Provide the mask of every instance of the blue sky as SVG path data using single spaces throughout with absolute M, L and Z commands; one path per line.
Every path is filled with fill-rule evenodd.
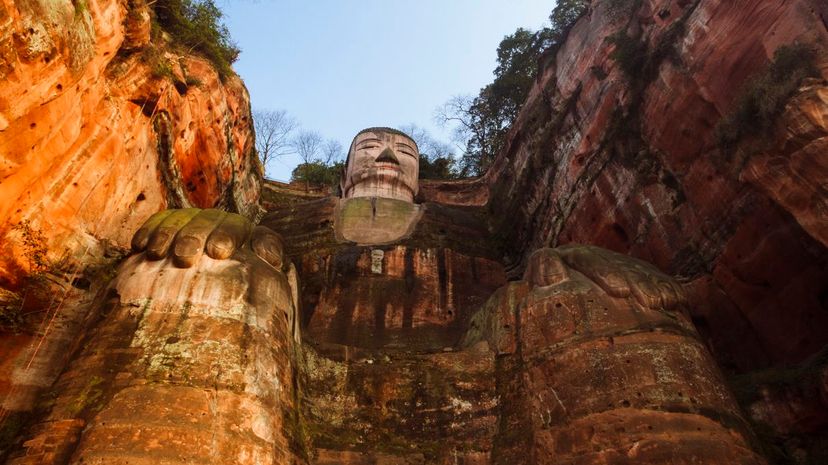
M 526 0 L 337 0 L 224 0 L 218 2 L 225 14 L 225 22 L 243 54 L 233 66 L 249 87 L 253 108 L 285 110 L 300 122 L 302 128 L 318 131 L 325 137 L 339 140 L 346 148 L 357 131 L 370 126 L 399 126 L 413 123 L 425 128 L 436 138 L 449 141 L 449 132 L 433 122 L 434 109 L 453 96 L 460 94 L 475 94 L 493 78 L 497 46 L 504 35 L 512 33 L 518 26 L 535 30 L 543 25 L 554 6 L 554 1 Z M 267 170 L 269 177 L 286 181 L 298 159 L 288 156 L 272 164 Z

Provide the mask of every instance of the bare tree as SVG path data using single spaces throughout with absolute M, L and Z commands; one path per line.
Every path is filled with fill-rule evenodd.
M 322 161 L 324 164 L 329 166 L 344 159 L 344 147 L 338 140 L 330 139 L 324 143 L 322 150 Z
M 425 129 L 413 123 L 399 127 L 399 129 L 410 136 L 417 144 L 421 157 L 435 158 L 444 157 L 453 157 L 454 149 L 450 144 L 437 140 Z
M 304 175 L 306 182 L 306 190 L 309 190 L 309 182 L 310 172 L 312 168 L 311 164 L 318 161 L 318 157 L 323 147 L 323 137 L 315 131 L 304 130 L 299 132 L 292 142 L 293 147 L 302 161 L 301 166 L 305 172 Z
M 457 162 L 454 155 L 454 149 L 451 145 L 438 140 L 431 136 L 428 131 L 412 123 L 399 128 L 411 137 L 416 141 L 420 153 L 419 164 L 419 173 L 421 179 L 456 179 L 460 174 L 457 168 Z
M 474 98 L 467 95 L 456 95 L 442 105 L 435 109 L 434 118 L 435 122 L 444 128 L 453 126 L 452 131 L 453 141 L 461 152 L 465 151 L 467 142 L 473 137 L 476 130 L 474 122 L 470 115 L 470 109 L 474 102 Z
M 464 96 L 455 96 L 441 106 L 437 108 L 434 115 L 436 122 L 444 127 L 453 125 L 453 141 L 463 154 L 460 161 L 463 175 L 482 175 L 487 170 L 503 143 L 510 121 L 506 121 L 493 105 L 491 94 L 487 87 L 481 91 L 481 96 L 476 97 Z
M 257 109 L 252 112 L 256 138 L 255 145 L 260 159 L 265 169 L 271 161 L 293 152 L 291 136 L 298 126 L 297 121 L 284 110 L 271 110 Z
M 323 137 L 318 133 L 314 131 L 302 130 L 292 139 L 292 146 L 298 156 L 299 156 L 303 163 L 309 163 L 316 161 L 322 149 L 323 143 Z

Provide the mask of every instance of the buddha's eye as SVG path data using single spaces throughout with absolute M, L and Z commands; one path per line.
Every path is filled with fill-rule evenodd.
M 413 157 L 415 157 L 415 155 L 407 151 L 400 150 L 400 152 L 406 155 Z
M 373 145 L 371 146 L 365 146 L 359 149 L 362 150 L 367 150 L 377 148 L 377 146 Z

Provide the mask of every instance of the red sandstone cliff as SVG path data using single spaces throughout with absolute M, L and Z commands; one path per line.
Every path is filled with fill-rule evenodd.
M 251 216 L 257 213 L 262 171 L 254 154 L 248 94 L 240 78 L 231 75 L 222 81 L 212 65 L 203 58 L 177 51 L 162 39 L 150 39 L 151 17 L 145 0 L 28 1 L 0 1 L 0 199 L 0 283 L 14 283 L 30 268 L 19 224 L 27 220 L 31 231 L 43 233 L 49 263 L 90 262 L 111 245 L 126 247 L 130 236 L 150 214 L 165 208 L 188 206 L 206 207 L 219 206 Z
M 562 46 L 546 62 L 492 169 L 480 180 L 425 188 L 424 197 L 439 201 L 458 190 L 473 203 L 487 202 L 493 235 L 499 237 L 513 277 L 523 271 L 528 254 L 539 247 L 573 243 L 594 244 L 639 257 L 682 279 L 693 303 L 693 321 L 725 371 L 746 373 L 736 378 L 737 395 L 774 453 L 798 463 L 823 463 L 828 407 L 825 395 L 825 347 L 828 342 L 828 197 L 825 184 L 828 168 L 828 4 L 819 0 L 766 1 L 740 0 L 596 2 L 575 25 Z M 719 133 L 752 93 L 763 106 L 778 89 L 767 85 L 780 62 L 778 52 L 794 48 L 812 52 L 812 78 L 804 79 L 769 122 L 760 120 L 724 145 Z M 626 44 L 640 68 L 624 69 L 624 58 L 614 52 Z
M 479 187 L 485 189 L 495 232 L 502 236 L 515 271 L 522 269 L 527 254 L 541 246 L 574 242 L 600 245 L 651 261 L 667 272 L 683 276 L 704 309 L 695 317 L 724 366 L 741 370 L 777 363 L 800 361 L 828 343 L 828 314 L 825 301 L 828 279 L 828 243 L 825 180 L 828 175 L 825 152 L 828 141 L 828 37 L 826 5 L 818 0 L 774 1 L 682 1 L 651 0 L 640 2 L 597 2 L 575 25 L 564 44 L 548 60 L 510 133 L 510 140 Z M 716 138 L 716 125 L 737 108 L 752 79 L 766 72 L 779 48 L 800 43 L 815 53 L 814 64 L 822 78 L 806 79 L 769 130 L 742 138 L 737 145 L 722 149 Z M 629 77 L 612 54 L 619 46 L 608 38 L 621 31 L 630 43 L 641 45 L 640 75 Z

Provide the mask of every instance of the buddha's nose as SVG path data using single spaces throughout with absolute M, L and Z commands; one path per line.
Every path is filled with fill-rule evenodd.
M 381 152 L 379 156 L 375 160 L 375 162 L 382 162 L 391 163 L 399 165 L 399 161 L 391 148 L 387 148 Z

